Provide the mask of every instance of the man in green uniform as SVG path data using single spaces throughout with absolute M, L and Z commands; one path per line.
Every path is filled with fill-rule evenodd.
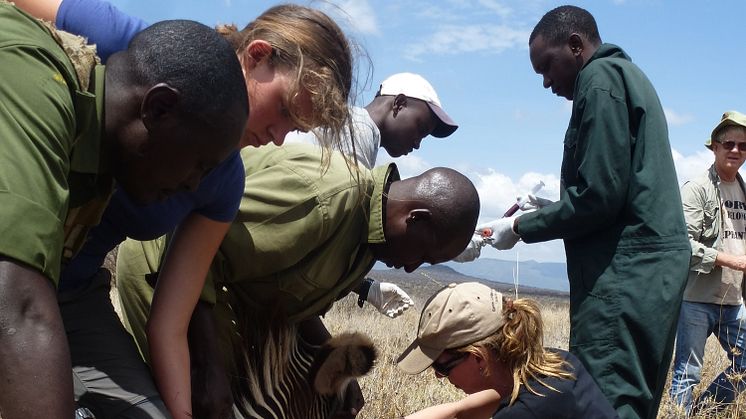
M 585 10 L 570 5 L 549 11 L 534 28 L 529 40 L 531 62 L 535 71 L 543 77 L 543 85 L 554 93 L 573 101 L 572 115 L 564 141 L 560 200 L 534 212 L 492 223 L 496 248 L 508 249 L 520 239 L 528 243 L 564 238 L 570 284 L 570 350 L 581 359 L 622 418 L 655 418 L 670 364 L 678 315 L 687 275 L 690 252 L 664 114 L 653 86 L 642 72 L 618 46 L 602 43 L 593 17 Z
M 232 329 L 232 319 L 237 321 L 237 328 L 251 327 L 257 312 L 271 312 L 291 322 L 306 320 L 324 313 L 334 301 L 357 288 L 376 260 L 411 273 L 423 263 L 435 264 L 450 260 L 465 247 L 472 234 L 478 216 L 479 198 L 473 185 L 466 177 L 451 169 L 435 168 L 413 178 L 400 180 L 394 163 L 371 170 L 361 169 L 357 178 L 350 175 L 348 164 L 339 153 L 333 153 L 328 169 L 321 171 L 321 155 L 317 148 L 303 144 L 289 144 L 280 148 L 272 146 L 241 151 L 246 173 L 245 193 L 238 215 L 221 246 L 211 268 L 203 300 L 223 307 L 217 323 L 219 329 Z M 165 247 L 163 238 L 152 242 L 125 241 L 118 250 L 117 280 L 125 324 L 135 337 L 144 355 L 148 358 L 146 328 L 152 295 L 152 273 L 157 271 Z M 220 346 L 224 359 L 230 363 L 233 358 L 230 344 L 223 342 Z M 214 342 L 214 338 L 201 338 L 197 343 Z M 191 351 L 195 351 L 192 333 L 190 329 Z
M 54 288 L 59 277 L 61 262 L 74 254 L 87 228 L 97 223 L 115 182 L 138 202 L 147 203 L 183 188 L 196 187 L 205 169 L 223 160 L 235 147 L 244 128 L 248 105 L 241 69 L 233 50 L 212 30 L 196 22 L 174 21 L 157 25 L 131 42 L 129 50 L 111 57 L 106 67 L 97 64 L 96 52 L 79 39 L 53 30 L 5 2 L 0 0 L 0 77 L 0 216 L 0 398 L 0 409 L 3 419 L 43 417 L 68 419 L 74 414 L 70 359 Z

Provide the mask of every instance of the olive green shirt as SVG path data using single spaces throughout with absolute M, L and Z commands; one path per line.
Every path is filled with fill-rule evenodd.
M 71 221 L 65 226 L 69 208 L 78 207 L 100 194 L 99 161 L 103 100 L 103 66 L 98 70 L 89 91 L 81 91 L 75 68 L 46 26 L 7 3 L 0 3 L 0 79 L 0 142 L 0 243 L 0 254 L 36 269 L 56 283 L 59 277 L 64 242 L 71 243 L 70 252 L 74 252 L 76 221 Z M 86 219 L 97 219 L 85 209 Z M 108 178 L 104 185 L 110 189 L 112 183 Z
M 358 180 L 352 175 L 342 156 L 334 153 L 327 171 L 321 169 L 321 155 L 312 145 L 290 144 L 282 147 L 266 146 L 259 149 L 244 149 L 241 154 L 246 169 L 246 185 L 239 212 L 215 258 L 208 277 L 215 285 L 225 286 L 233 298 L 256 307 L 275 307 L 292 321 L 323 313 L 341 295 L 357 287 L 375 262 L 367 243 L 384 243 L 383 222 L 383 192 L 387 182 L 399 178 L 394 164 L 370 170 L 360 169 Z M 215 300 L 208 292 L 206 300 Z

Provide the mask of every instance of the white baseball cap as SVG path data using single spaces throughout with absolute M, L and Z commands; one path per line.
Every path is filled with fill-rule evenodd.
M 400 94 L 426 102 L 430 108 L 439 120 L 439 124 L 435 128 L 431 134 L 434 137 L 443 138 L 452 134 L 458 127 L 451 117 L 443 110 L 437 94 L 431 84 L 424 78 L 417 74 L 404 72 L 395 74 L 387 78 L 381 83 L 378 95 L 395 96 Z
M 481 340 L 495 333 L 504 323 L 502 294 L 481 283 L 468 282 L 459 284 L 450 284 L 431 297 L 422 310 L 417 336 L 397 361 L 399 368 L 409 374 L 417 374 L 428 368 L 445 350 L 459 348 Z

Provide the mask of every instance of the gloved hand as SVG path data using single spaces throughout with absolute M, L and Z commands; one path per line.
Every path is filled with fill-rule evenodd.
M 457 256 L 452 260 L 454 261 L 463 263 L 472 261 L 478 258 L 481 254 L 481 248 L 488 244 L 492 242 L 492 237 L 485 237 L 480 234 L 474 234 L 472 238 L 466 248 Z
M 525 202 L 521 203 L 524 199 L 524 197 L 522 196 L 517 197 L 517 201 L 519 204 L 519 208 L 524 211 L 530 210 L 539 209 L 554 203 L 555 202 L 548 199 L 538 197 L 529 193 L 525 198 Z
M 413 301 L 408 294 L 395 284 L 386 282 L 380 282 L 373 280 L 367 295 L 366 301 L 378 309 L 379 312 L 386 315 L 391 318 L 395 318 L 414 305 Z
M 513 230 L 513 226 L 515 217 L 504 217 L 488 223 L 478 226 L 477 229 L 482 232 L 489 231 L 492 233 L 487 235 L 493 240 L 490 244 L 498 250 L 505 250 L 513 248 L 520 238 Z

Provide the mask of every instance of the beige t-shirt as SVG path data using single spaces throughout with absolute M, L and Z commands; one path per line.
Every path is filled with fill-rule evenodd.
M 721 251 L 731 255 L 746 255 L 746 196 L 737 181 L 729 182 L 721 181 L 719 185 L 723 212 L 723 230 L 721 234 Z M 721 304 L 736 305 L 741 303 L 741 290 L 743 283 L 743 272 L 723 267 L 719 292 L 716 294 L 722 298 Z

